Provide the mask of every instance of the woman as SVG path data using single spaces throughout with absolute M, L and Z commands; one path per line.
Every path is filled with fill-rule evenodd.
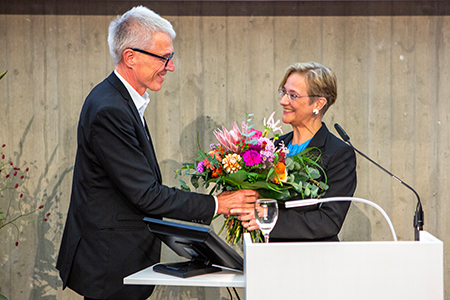
M 292 131 L 280 137 L 276 144 L 283 142 L 289 149 L 288 157 L 295 155 L 306 148 L 314 147 L 319 149 L 321 155 L 319 163 L 325 172 L 329 188 L 326 192 L 325 197 L 345 196 L 353 196 L 356 186 L 356 157 L 352 148 L 330 132 L 322 121 L 323 116 L 330 106 L 336 101 L 337 93 L 336 77 L 332 71 L 323 65 L 313 62 L 292 64 L 287 70 L 279 87 L 280 98 L 280 105 L 284 108 L 282 121 L 292 126 Z M 282 203 L 279 208 L 279 215 L 277 223 L 270 235 L 270 242 L 293 241 L 338 241 L 338 236 L 351 202 L 327 202 L 320 205 L 286 209 Z M 257 228 L 254 217 L 244 226 L 251 230 Z

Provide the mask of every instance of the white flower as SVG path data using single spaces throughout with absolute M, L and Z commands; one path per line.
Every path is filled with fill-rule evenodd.
M 283 132 L 281 128 L 283 126 L 277 126 L 280 122 L 280 120 L 277 120 L 275 123 L 273 116 L 274 118 L 275 110 L 270 116 L 266 123 L 266 119 L 264 117 L 264 125 L 265 129 L 273 132 L 280 131 L 282 135 L 283 133 Z

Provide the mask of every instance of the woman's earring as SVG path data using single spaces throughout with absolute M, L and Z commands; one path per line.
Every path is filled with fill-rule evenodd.
M 313 111 L 313 115 L 316 116 L 318 115 L 319 111 L 318 109 L 314 109 Z

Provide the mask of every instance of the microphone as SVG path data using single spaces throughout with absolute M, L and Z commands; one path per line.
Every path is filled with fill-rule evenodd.
M 401 180 L 396 176 L 377 163 L 360 151 L 353 146 L 350 141 L 350 137 L 348 135 L 344 130 L 339 124 L 335 123 L 335 128 L 338 133 L 344 141 L 350 145 L 355 151 L 375 165 L 388 174 L 393 178 L 405 186 L 409 189 L 416 195 L 417 199 L 416 211 L 414 216 L 413 225 L 415 229 L 415 241 L 419 241 L 420 237 L 419 236 L 419 231 L 422 231 L 423 229 L 424 220 L 422 207 L 419 195 L 413 188 Z

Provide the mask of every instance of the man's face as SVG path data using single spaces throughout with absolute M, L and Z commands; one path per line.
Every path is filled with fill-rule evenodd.
M 173 72 L 175 69 L 174 63 L 171 59 L 165 67 L 166 62 L 165 60 L 136 51 L 137 61 L 135 69 L 134 67 L 135 78 L 139 89 L 144 88 L 144 92 L 147 88 L 153 91 L 159 91 L 161 88 L 167 71 Z M 170 57 L 173 51 L 172 40 L 169 35 L 161 32 L 158 32 L 153 35 L 153 46 L 147 49 L 141 49 L 163 57 Z

